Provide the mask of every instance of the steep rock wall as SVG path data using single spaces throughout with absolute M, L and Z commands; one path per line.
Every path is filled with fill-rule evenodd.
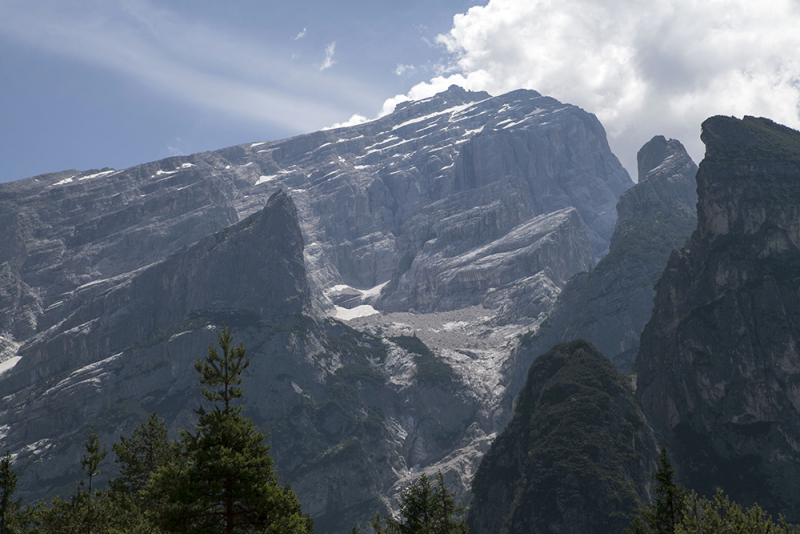
M 800 133 L 765 119 L 713 117 L 703 123 L 702 138 L 707 150 L 698 172 L 698 227 L 684 248 L 673 253 L 657 287 L 653 314 L 643 333 L 635 365 L 638 372 L 637 397 L 659 438 L 667 445 L 677 465 L 681 482 L 706 495 L 720 487 L 744 505 L 756 502 L 772 514 L 784 513 L 792 522 L 800 519 L 800 493 L 796 481 L 800 475 L 800 352 L 800 214 Z

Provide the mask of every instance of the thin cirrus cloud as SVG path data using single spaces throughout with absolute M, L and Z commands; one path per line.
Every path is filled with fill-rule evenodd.
M 302 28 L 304 29 L 298 33 L 293 39 L 294 40 L 299 40 L 306 36 L 307 30 L 306 28 Z
M 199 22 L 188 22 L 169 10 L 158 8 L 146 0 L 128 0 L 124 2 L 54 0 L 32 3 L 16 0 L 0 3 L 0 36 L 49 53 L 57 54 L 125 75 L 147 88 L 202 108 L 244 120 L 276 125 L 298 132 L 315 130 L 338 119 L 367 95 L 375 96 L 370 88 L 349 78 L 325 75 L 324 85 L 315 66 L 300 66 L 288 60 L 275 59 L 280 56 L 263 43 L 228 33 Z M 325 86 L 325 95 L 318 94 L 320 86 Z
M 335 48 L 336 42 L 334 41 L 327 46 L 325 50 L 325 57 L 323 62 L 319 70 L 322 71 L 327 69 L 331 67 L 336 62 L 332 59 L 335 53 Z
M 654 135 L 661 134 L 681 140 L 697 162 L 703 157 L 703 147 L 699 139 L 701 121 L 714 114 L 766 116 L 794 128 L 800 127 L 800 30 L 800 8 L 794 0 L 709 0 L 703 3 L 692 0 L 610 0 L 601 2 L 594 0 L 494 0 L 456 16 L 451 31 L 436 38 L 452 56 L 445 73 L 413 87 L 408 93 L 387 100 L 381 113 L 390 112 L 399 101 L 429 97 L 452 84 L 496 94 L 527 87 L 595 113 L 607 129 L 611 146 L 629 170 L 636 170 L 636 150 Z

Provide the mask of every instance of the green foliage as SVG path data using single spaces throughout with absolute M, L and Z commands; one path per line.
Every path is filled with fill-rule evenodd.
M 448 489 L 445 484 L 443 475 L 440 470 L 436 475 L 435 484 L 424 473 L 403 491 L 401 498 L 400 515 L 400 521 L 392 518 L 382 518 L 378 513 L 371 521 L 371 525 L 377 534 L 466 534 L 468 530 L 465 522 L 461 517 L 464 508 L 455 505 L 452 493 Z
M 160 420 L 154 412 L 145 423 L 133 432 L 130 438 L 120 435 L 120 443 L 115 443 L 112 447 L 117 456 L 120 472 L 120 476 L 111 483 L 112 490 L 118 493 L 129 495 L 145 504 L 144 494 L 151 476 L 174 460 L 174 450 L 167 437 L 165 422 Z
M 719 488 L 714 497 L 710 500 L 704 497 L 700 499 L 693 492 L 686 500 L 686 509 L 680 523 L 676 525 L 675 534 L 711 533 L 784 534 L 798 533 L 798 529 L 789 525 L 782 516 L 776 524 L 756 503 L 752 508 L 744 510 L 739 504 L 732 502 Z
M 95 491 L 92 500 L 92 505 L 89 509 L 89 501 L 87 492 L 78 492 L 67 501 L 57 497 L 48 506 L 40 502 L 30 514 L 31 533 L 38 534 L 85 534 L 89 532 L 96 534 L 160 534 L 160 531 L 149 522 L 139 508 L 127 496 L 112 492 Z
M 479 533 L 580 531 L 588 533 L 621 532 L 634 516 L 640 503 L 637 485 L 640 465 L 646 460 L 642 451 L 647 450 L 652 442 L 627 380 L 608 360 L 586 341 L 578 340 L 558 345 L 536 359 L 530 369 L 524 386 L 517 399 L 512 419 L 484 457 L 473 480 L 473 498 L 469 520 L 470 529 Z
M 626 532 L 634 534 L 675 534 L 676 528 L 683 516 L 687 506 L 687 495 L 686 490 L 675 482 L 675 471 L 672 467 L 666 449 L 662 447 L 659 456 L 659 467 L 653 475 L 656 481 L 655 492 L 655 502 L 639 511 Z
M 206 412 L 202 407 L 197 410 L 199 418 L 195 433 L 182 432 L 177 460 L 158 471 L 151 484 L 151 493 L 162 505 L 159 520 L 161 527 L 170 532 L 189 533 L 247 532 L 298 533 L 311 532 L 312 520 L 301 512 L 300 504 L 291 488 L 279 486 L 268 447 L 262 443 L 266 436 L 256 429 L 252 421 L 241 416 L 241 407 L 231 402 L 241 396 L 241 373 L 248 365 L 242 345 L 233 348 L 230 330 L 223 325 L 222 333 L 216 332 L 222 355 L 211 344 L 206 359 L 195 366 L 199 374 L 204 396 L 216 404 L 211 412 Z
M 12 469 L 12 462 L 10 451 L 7 451 L 5 456 L 0 461 L 0 534 L 11 534 L 17 532 L 19 518 L 20 500 L 14 500 L 13 498 L 16 491 L 17 481 L 17 475 Z
M 659 457 L 659 467 L 654 474 L 656 482 L 654 503 L 642 508 L 623 534 L 696 534 L 701 533 L 718 534 L 789 534 L 798 532 L 797 527 L 790 526 L 781 516 L 776 524 L 756 503 L 752 508 L 744 510 L 739 504 L 732 502 L 719 488 L 711 501 L 705 497 L 700 498 L 693 492 L 688 492 L 682 486 L 675 483 L 675 471 L 671 465 L 666 449 L 662 448 Z

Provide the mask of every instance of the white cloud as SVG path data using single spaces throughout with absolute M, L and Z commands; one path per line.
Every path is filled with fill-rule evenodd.
M 398 64 L 395 70 L 395 75 L 402 76 L 406 74 L 413 75 L 416 70 L 415 66 L 413 65 Z
M 186 21 L 175 12 L 158 7 L 148 0 L 126 0 L 122 3 L 103 0 L 42 0 L 35 2 L 10 0 L 0 2 L 0 38 L 123 75 L 146 89 L 163 94 L 183 104 L 190 104 L 209 112 L 262 124 L 278 125 L 295 132 L 312 131 L 341 118 L 344 113 L 374 96 L 374 89 L 348 77 L 326 74 L 324 84 L 316 65 L 303 65 L 291 61 L 257 38 L 222 30 L 212 22 L 208 24 L 198 20 Z
M 354 114 L 346 121 L 334 124 L 330 126 L 322 128 L 322 130 L 327 130 L 346 127 L 358 125 L 368 121 L 368 120 L 365 116 L 358 114 Z
M 426 98 L 454 83 L 471 90 L 485 90 L 495 95 L 519 88 L 529 88 L 579 106 L 598 115 L 607 130 L 612 147 L 628 169 L 635 172 L 636 150 L 656 133 L 681 140 L 696 160 L 702 159 L 703 147 L 699 140 L 700 124 L 706 117 L 717 114 L 766 116 L 795 128 L 800 127 L 800 10 L 794 0 L 704 0 L 656 0 L 648 3 L 640 0 L 492 0 L 455 17 L 451 31 L 436 38 L 453 55 L 451 65 L 439 76 L 412 88 L 409 93 L 387 100 L 383 112 L 404 99 Z
M 307 30 L 306 28 L 302 28 L 304 29 L 298 33 L 293 39 L 293 40 L 297 40 L 301 39 L 306 36 Z
M 320 71 L 330 68 L 334 64 L 333 57 L 335 53 L 335 48 L 336 42 L 334 41 L 326 47 L 325 52 L 325 58 L 322 65 L 320 67 Z

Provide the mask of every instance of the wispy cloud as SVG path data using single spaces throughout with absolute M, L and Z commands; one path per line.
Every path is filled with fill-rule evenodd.
M 185 154 L 181 148 L 181 138 L 176 136 L 175 141 L 175 146 L 169 145 L 167 147 L 167 153 L 171 156 L 181 156 Z
M 302 65 L 284 58 L 263 42 L 222 30 L 210 23 L 199 21 L 188 22 L 172 11 L 158 7 L 147 0 L 128 0 L 118 3 L 105 0 L 42 0 L 34 3 L 21 0 L 0 1 L 0 37 L 34 48 L 121 74 L 149 90 L 161 93 L 181 103 L 195 105 L 205 110 L 259 123 L 278 125 L 293 131 L 310 131 L 338 120 L 367 96 L 374 98 L 374 90 L 352 78 L 326 74 L 324 85 L 315 65 Z M 332 63 L 333 45 L 325 61 Z
M 306 28 L 302 28 L 304 29 L 298 33 L 293 39 L 293 40 L 297 40 L 301 39 L 306 36 L 307 30 Z
M 321 65 L 319 70 L 322 71 L 328 69 L 336 62 L 332 59 L 335 53 L 335 48 L 336 42 L 334 41 L 326 47 L 325 52 L 325 58 L 322 65 Z
M 416 70 L 415 66 L 412 65 L 398 64 L 395 70 L 395 75 L 402 76 L 407 74 L 412 75 Z

